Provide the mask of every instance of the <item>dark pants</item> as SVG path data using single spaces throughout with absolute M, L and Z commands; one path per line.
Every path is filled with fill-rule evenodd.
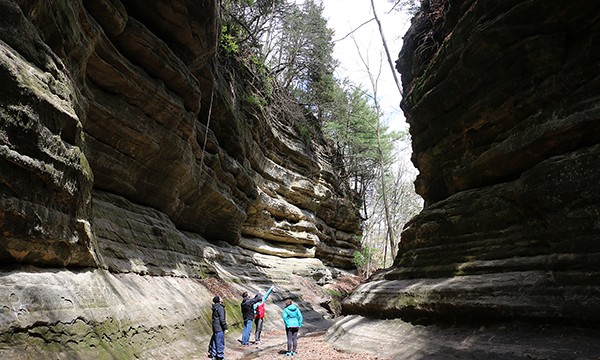
M 211 357 L 215 357 L 218 359 L 224 359 L 224 352 L 225 348 L 224 337 L 224 332 L 220 331 L 222 332 L 216 332 L 212 335 L 209 346 L 209 352 Z
M 255 341 L 260 341 L 260 339 L 263 323 L 263 319 L 261 318 L 255 318 Z
M 297 340 L 299 327 L 292 327 L 290 328 L 286 328 L 287 340 L 287 350 L 288 352 L 293 351 L 291 352 L 296 352 L 297 346 Z

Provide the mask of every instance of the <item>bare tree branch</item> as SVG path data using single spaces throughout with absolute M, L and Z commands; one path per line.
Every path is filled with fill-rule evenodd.
M 335 40 L 331 41 L 334 43 L 341 41 L 345 39 L 350 36 L 357 31 L 362 27 L 367 24 L 374 20 L 375 20 L 375 18 L 371 18 L 360 25 L 344 36 L 342 38 Z
M 371 5 L 375 20 L 376 20 L 378 27 L 387 58 L 389 65 L 393 75 L 394 80 L 400 95 L 402 96 L 402 88 L 398 79 L 394 65 L 390 53 L 384 34 L 383 30 L 382 25 L 377 15 L 374 3 L 374 0 L 371 0 Z
M 396 252 L 395 237 L 387 191 L 385 181 L 385 169 L 381 138 L 382 136 L 380 119 L 378 119 L 377 123 L 376 131 L 377 147 L 380 185 L 385 215 L 386 229 L 386 234 L 387 240 L 384 249 L 384 262 L 383 266 L 386 267 L 387 251 L 388 243 L 392 260 L 392 262 Z M 367 59 L 364 58 L 360 50 L 360 48 L 355 38 L 353 38 L 356 49 L 363 64 L 367 69 L 373 92 L 373 100 L 377 113 L 378 118 L 380 117 L 382 113 L 377 94 L 378 90 L 378 82 L 381 71 L 381 62 L 377 76 L 373 76 Z

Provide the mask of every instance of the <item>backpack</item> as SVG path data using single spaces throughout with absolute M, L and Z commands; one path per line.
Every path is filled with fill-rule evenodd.
M 265 311 L 264 308 L 264 303 L 258 305 L 256 309 L 255 316 L 256 319 L 259 319 L 264 318 Z

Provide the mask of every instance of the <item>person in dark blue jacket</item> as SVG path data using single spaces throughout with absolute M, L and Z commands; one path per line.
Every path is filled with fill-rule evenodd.
M 228 326 L 226 322 L 226 313 L 222 299 L 218 296 L 213 297 L 212 314 L 212 324 L 213 334 L 210 341 L 209 348 L 209 355 L 212 359 L 219 360 L 224 360 L 225 358 L 224 352 L 225 350 L 224 334 L 228 331 Z
M 303 319 L 300 309 L 293 303 L 291 299 L 286 299 L 286 307 L 283 309 L 282 316 L 286 329 L 287 341 L 287 349 L 286 356 L 291 356 L 296 355 L 298 331 L 302 327 Z
M 261 295 L 257 294 L 254 298 L 250 298 L 248 293 L 244 292 L 242 295 L 241 311 L 242 313 L 244 328 L 243 326 L 242 337 L 241 342 L 243 346 L 249 346 L 250 334 L 251 333 L 254 316 L 254 310 L 253 305 L 261 301 L 262 299 Z

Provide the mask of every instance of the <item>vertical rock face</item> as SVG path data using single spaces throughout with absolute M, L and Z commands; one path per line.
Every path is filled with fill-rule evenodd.
M 206 344 L 200 338 L 211 332 L 206 318 L 212 296 L 217 291 L 235 301 L 242 285 L 256 292 L 276 281 L 284 284 L 276 297 L 296 296 L 284 287 L 296 278 L 316 274 L 337 275 L 339 268 L 352 268 L 352 253 L 358 248 L 361 231 L 358 211 L 336 171 L 334 151 L 326 145 L 316 125 L 293 104 L 286 106 L 297 111 L 287 112 L 250 104 L 247 100 L 254 76 L 247 65 L 218 59 L 219 7 L 215 0 L 138 1 L 98 0 L 68 1 L 0 0 L 0 260 L 3 265 L 0 290 L 0 345 L 0 358 L 17 358 L 54 351 L 94 358 L 108 354 L 121 358 L 148 355 L 166 344 L 183 359 Z M 312 131 L 310 139 L 300 136 L 293 123 L 305 122 Z M 222 278 L 224 289 L 216 289 L 204 280 L 209 276 Z
M 420 172 L 415 189 L 425 200 L 426 208 L 405 226 L 393 268 L 379 272 L 341 304 L 347 315 L 330 327 L 328 339 L 344 350 L 376 351 L 396 359 L 573 359 L 596 358 L 600 352 L 598 322 L 600 318 L 600 245 L 598 238 L 600 207 L 600 53 L 595 50 L 600 43 L 600 5 L 586 1 L 426 0 L 406 36 L 397 64 L 405 91 L 402 107 L 407 117 L 413 142 L 413 161 Z M 374 333 L 381 334 L 375 340 L 368 336 Z
M 530 319 L 560 321 L 590 325 L 600 320 L 600 245 L 598 238 L 600 206 L 600 53 L 595 50 L 600 44 L 600 9 L 596 3 L 581 1 L 439 1 L 429 1 L 413 21 L 397 64 L 402 76 L 405 94 L 402 106 L 408 118 L 413 141 L 413 161 L 420 172 L 415 186 L 426 202 L 426 208 L 409 223 L 402 234 L 401 249 L 393 268 L 376 276 L 375 281 L 362 287 L 345 304 L 346 312 L 435 321 L 440 319 L 486 321 L 493 319 Z
M 0 227 L 2 242 L 0 249 L 0 258 L 4 264 L 10 259 L 18 259 L 23 262 L 61 266 L 69 265 L 90 266 L 94 264 L 89 224 L 90 201 L 93 176 L 83 151 L 84 139 L 81 116 L 85 113 L 83 100 L 76 85 L 62 61 L 39 37 L 37 30 L 23 15 L 20 8 L 14 3 L 5 1 L 0 4 L 2 11 L 0 30 L 2 37 L 0 48 L 0 99 L 2 105 L 0 113 Z
M 3 209 L 5 236 L 16 244 L 1 250 L 4 258 L 32 264 L 45 257 L 48 263 L 89 266 L 93 264 L 89 235 L 90 192 L 92 188 L 118 195 L 138 204 L 151 207 L 165 214 L 179 229 L 196 232 L 209 240 L 229 242 L 242 245 L 260 251 L 313 257 L 318 253 L 333 265 L 351 267 L 352 250 L 357 249 L 360 224 L 356 209 L 347 199 L 343 184 L 338 183 L 332 166 L 333 154 L 317 137 L 312 145 L 295 132 L 293 114 L 271 114 L 263 109 L 252 110 L 242 101 L 246 95 L 243 77 L 225 77 L 226 71 L 215 58 L 218 36 L 217 4 L 212 1 L 159 1 L 150 5 L 143 1 L 98 1 L 48 3 L 35 1 L 2 2 L 8 16 L 4 19 L 3 76 L 7 85 L 3 89 L 3 158 Z M 45 242 L 46 235 L 36 236 L 35 231 L 48 233 L 48 240 L 57 244 L 56 255 L 42 254 L 46 250 L 36 249 L 33 239 Z M 78 245 L 89 256 L 76 255 Z M 238 72 L 243 75 L 251 75 L 247 69 Z

